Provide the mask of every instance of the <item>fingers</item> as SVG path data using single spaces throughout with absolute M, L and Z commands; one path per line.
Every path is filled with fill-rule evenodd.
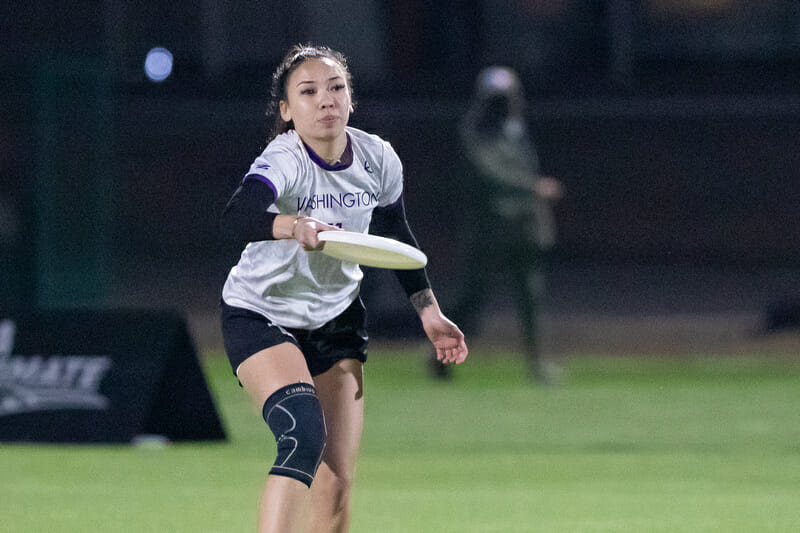
M 426 324 L 426 332 L 434 346 L 436 351 L 436 356 L 439 361 L 446 364 L 454 363 L 457 364 L 463 363 L 469 353 L 466 344 L 464 335 L 458 327 L 447 318 L 441 315 L 441 321 L 430 324 Z
M 318 220 L 311 217 L 303 217 L 298 219 L 294 231 L 294 238 L 306 251 L 310 251 L 318 249 L 322 247 L 317 234 L 323 231 L 340 230 L 340 228 L 326 224 Z
M 465 343 L 462 341 L 458 347 L 452 351 L 451 355 L 453 363 L 458 364 L 462 363 L 467 359 L 468 351 Z
M 460 341 L 452 345 L 442 347 L 436 346 L 437 359 L 443 363 L 448 364 L 452 363 L 457 364 L 464 362 L 468 354 L 468 350 L 463 339 L 460 340 Z
M 468 350 L 465 343 L 462 341 L 461 345 L 454 355 L 454 363 L 459 364 L 463 363 L 466 359 L 468 354 Z

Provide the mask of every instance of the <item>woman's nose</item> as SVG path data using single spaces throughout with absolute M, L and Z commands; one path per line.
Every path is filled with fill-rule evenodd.
M 332 107 L 335 101 L 333 97 L 329 92 L 325 91 L 322 94 L 320 101 L 320 106 L 323 108 Z

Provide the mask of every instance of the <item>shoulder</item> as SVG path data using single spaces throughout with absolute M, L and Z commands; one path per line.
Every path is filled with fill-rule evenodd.
M 364 161 L 364 165 L 367 170 L 379 183 L 381 191 L 381 199 L 380 206 L 385 206 L 395 201 L 402 194 L 403 182 L 403 167 L 400 159 L 390 143 L 378 136 L 353 128 L 347 128 L 352 141 L 354 152 L 359 152 L 360 156 Z
M 305 152 L 302 148 L 302 143 L 296 133 L 292 131 L 280 135 L 273 139 L 256 159 L 252 163 L 245 177 L 253 177 L 270 183 L 277 198 L 296 181 L 298 176 L 304 173 L 308 165 L 303 158 Z
M 302 146 L 302 142 L 296 132 L 291 130 L 276 137 L 269 143 L 259 158 L 279 162 L 288 165 L 294 164 L 299 165 L 305 152 Z
M 348 126 L 346 129 L 347 134 L 351 137 L 353 143 L 363 147 L 380 147 L 387 142 L 377 135 L 369 133 L 354 127 Z
M 380 136 L 363 131 L 356 128 L 348 127 L 347 132 L 351 137 L 353 145 L 369 152 L 389 152 L 394 153 L 394 150 L 389 142 L 381 138 Z
M 356 128 L 348 127 L 346 132 L 350 135 L 354 149 L 361 151 L 382 163 L 391 164 L 400 164 L 399 157 L 390 143 L 376 134 L 372 134 Z

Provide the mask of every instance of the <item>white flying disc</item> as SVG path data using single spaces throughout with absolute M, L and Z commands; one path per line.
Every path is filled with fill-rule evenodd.
M 347 231 L 332 231 L 322 231 L 318 235 L 319 240 L 324 243 L 322 253 L 332 257 L 366 266 L 390 269 L 406 270 L 423 268 L 427 263 L 427 257 L 423 252 L 411 246 L 393 239 L 373 235 Z

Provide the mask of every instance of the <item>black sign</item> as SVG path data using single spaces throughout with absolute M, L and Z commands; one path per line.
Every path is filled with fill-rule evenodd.
M 143 435 L 157 435 L 173 441 L 225 439 L 225 435 L 184 321 L 179 314 L 171 311 L 70 310 L 66 311 L 37 311 L 0 318 L 0 441 L 85 442 L 130 442 Z

